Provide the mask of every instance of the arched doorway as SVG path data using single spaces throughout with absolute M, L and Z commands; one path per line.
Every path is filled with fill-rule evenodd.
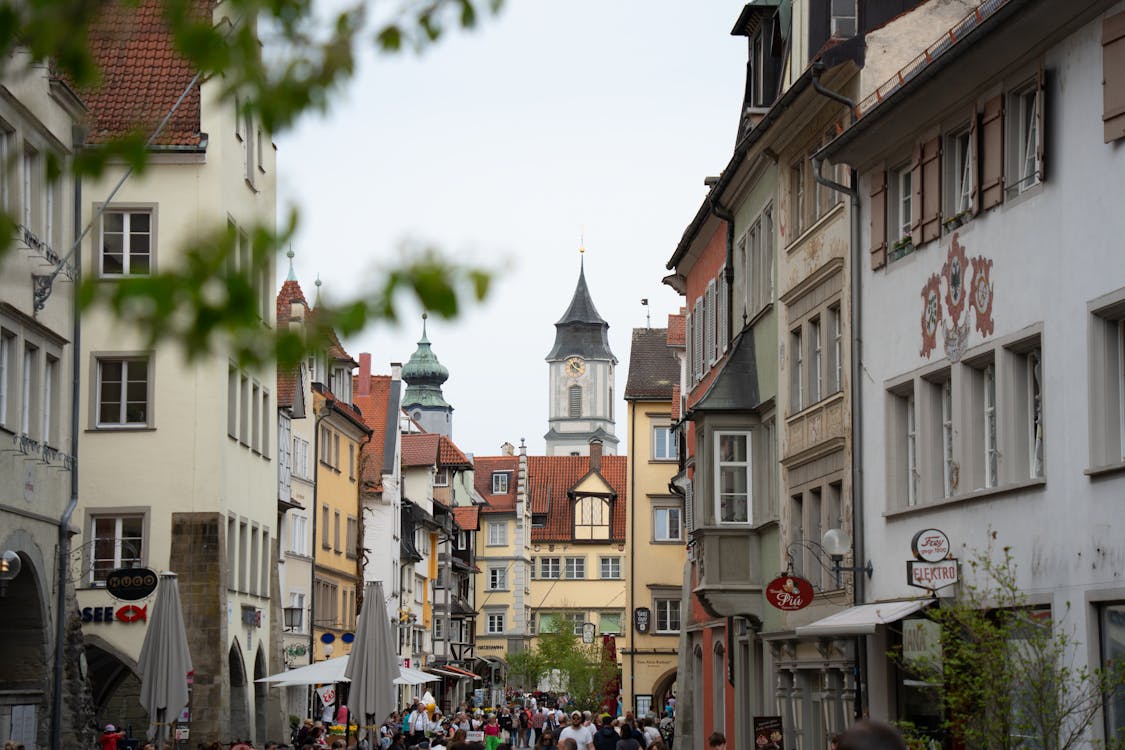
M 0 620 L 0 719 L 6 720 L 8 725 L 3 728 L 3 738 L 9 738 L 9 727 L 15 730 L 10 738 L 31 747 L 46 745 L 47 707 L 50 696 L 48 677 L 51 665 L 48 659 L 47 637 L 51 629 L 45 601 L 41 593 L 40 573 L 31 557 L 20 549 L 21 572 L 7 584 L 5 615 Z
M 127 660 L 96 636 L 86 635 L 86 647 L 87 673 L 89 677 L 97 724 L 101 726 L 111 723 L 121 726 L 146 727 L 150 718 L 139 703 L 140 680 L 135 670 L 135 665 Z
M 248 683 L 242 653 L 236 638 L 228 654 L 229 686 L 229 740 L 252 739 Z
M 257 682 L 257 680 L 268 676 L 264 651 L 260 644 L 256 653 L 254 669 L 254 698 L 255 720 L 255 737 L 257 745 L 264 745 L 266 741 L 267 725 L 267 718 L 268 684 Z
M 653 704 L 653 709 L 660 717 L 664 717 L 665 707 L 669 705 L 669 700 L 675 697 L 677 681 L 677 670 L 673 668 L 664 673 L 657 679 L 652 688 Z

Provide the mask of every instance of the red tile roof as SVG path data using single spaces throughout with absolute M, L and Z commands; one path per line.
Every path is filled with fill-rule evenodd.
M 392 381 L 390 375 L 371 375 L 370 380 L 370 390 L 368 394 L 359 394 L 358 376 L 353 377 L 353 396 L 355 404 L 362 413 L 364 421 L 373 432 L 372 439 L 365 444 L 362 451 L 361 478 L 364 487 L 376 492 L 382 492 L 382 479 L 384 456 L 384 442 L 388 421 L 388 402 Z
M 667 345 L 670 347 L 685 347 L 686 321 L 686 308 L 681 308 L 679 313 L 668 315 L 667 336 Z
M 279 329 L 287 328 L 291 317 L 291 304 L 296 303 L 302 304 L 307 314 L 308 304 L 298 282 L 294 280 L 286 280 L 279 291 L 276 300 L 276 321 Z M 279 367 L 277 377 L 277 402 L 279 407 L 292 407 L 299 384 L 299 368 L 284 369 Z
M 475 531 L 479 529 L 479 516 L 481 508 L 478 506 L 453 507 L 452 513 L 457 524 L 463 530 Z
M 474 486 L 476 490 L 486 501 L 487 505 L 481 508 L 481 513 L 514 513 L 516 506 L 517 481 L 519 468 L 519 456 L 496 456 L 494 457 L 474 457 Z M 509 492 L 505 494 L 492 494 L 492 475 L 496 472 L 510 472 Z
M 466 455 L 458 448 L 452 440 L 442 435 L 439 444 L 439 465 L 454 468 L 467 468 L 473 465 Z
M 197 71 L 175 48 L 172 34 L 167 27 L 164 17 L 164 3 L 159 0 L 141 0 L 137 5 L 113 2 L 107 5 L 89 31 L 89 48 L 101 72 L 101 81 L 96 87 L 79 92 L 89 110 L 90 126 L 87 142 L 101 143 L 137 130 L 149 136 L 191 83 Z M 198 146 L 202 145 L 200 84 L 196 82 L 154 142 L 158 146 Z M 202 19 L 210 19 L 212 2 L 197 0 L 192 3 L 194 13 Z
M 437 463 L 438 451 L 441 435 L 429 433 L 410 433 L 402 435 L 402 450 L 401 462 L 404 467 L 433 466 Z
M 545 526 L 532 527 L 532 541 L 573 541 L 573 504 L 567 494 L 590 471 L 589 456 L 529 456 L 528 461 L 528 479 L 533 514 L 545 515 Z M 625 528 L 627 495 L 626 486 L 627 456 L 603 456 L 599 473 L 617 494 L 616 501 L 612 503 L 611 541 L 625 541 Z

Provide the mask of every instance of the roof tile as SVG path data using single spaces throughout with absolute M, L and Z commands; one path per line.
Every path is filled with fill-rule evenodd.
M 383 439 L 388 426 L 388 404 L 392 382 L 390 375 L 372 375 L 370 381 L 370 391 L 366 394 L 359 394 L 358 376 L 353 377 L 353 400 L 362 413 L 364 421 L 373 432 L 373 438 L 364 444 L 362 451 L 361 479 L 364 486 L 369 487 L 376 492 L 382 492 L 383 456 L 384 446 Z M 397 427 L 398 421 L 391 421 Z
M 480 506 L 463 506 L 453 508 L 452 513 L 457 524 L 461 529 L 469 531 L 475 531 L 479 529 L 479 522 Z
M 474 457 L 474 489 L 486 500 L 487 505 L 481 508 L 481 513 L 513 513 L 516 508 L 517 477 L 519 468 L 519 456 L 497 456 L 495 457 Z M 510 473 L 508 488 L 509 492 L 505 494 L 492 494 L 492 475 L 498 471 Z
M 668 344 L 668 329 L 636 328 L 633 332 L 628 374 L 625 392 L 625 399 L 650 398 L 664 400 L 671 398 L 673 387 L 680 382 L 680 363 Z
M 568 493 L 590 470 L 590 460 L 588 456 L 529 456 L 528 461 L 528 480 L 531 496 L 532 513 L 545 515 L 545 526 L 532 527 L 532 541 L 573 541 L 573 504 L 569 500 Z M 616 500 L 612 505 L 611 541 L 625 541 L 626 505 L 628 501 L 626 484 L 627 456 L 603 456 L 599 473 L 617 494 Z

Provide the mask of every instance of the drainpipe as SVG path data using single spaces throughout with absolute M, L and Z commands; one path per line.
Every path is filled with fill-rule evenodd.
M 58 523 L 58 557 L 54 679 L 52 693 L 52 709 L 50 741 L 50 750 L 61 750 L 63 695 L 63 684 L 65 653 L 64 646 L 67 616 L 67 587 L 69 575 L 70 537 L 70 521 L 77 507 L 79 498 L 78 453 L 81 348 L 80 324 L 81 314 L 76 292 L 72 297 L 72 340 L 71 348 L 72 360 L 70 450 L 72 463 L 70 475 L 70 499 Z M 73 284 L 75 291 L 81 280 L 81 211 L 82 195 L 80 178 L 74 177 L 74 229 L 76 250 L 73 254 L 74 274 Z
M 859 249 L 861 244 L 858 174 L 854 168 L 850 170 L 850 182 L 854 187 L 844 186 L 821 176 L 821 165 L 824 159 L 814 157 L 813 168 L 816 182 L 846 195 L 850 198 L 851 240 L 849 294 L 851 329 L 850 345 L 851 409 L 852 482 L 853 553 L 854 565 L 859 566 L 865 558 L 865 538 L 863 516 L 862 428 L 863 418 L 861 378 L 862 325 L 860 276 L 862 272 Z M 856 668 L 857 672 L 856 717 L 862 716 L 867 708 L 865 672 L 867 653 L 865 636 L 858 636 L 856 643 Z M 855 118 L 855 103 L 848 98 L 823 86 L 819 79 L 826 66 L 819 62 L 812 69 L 812 84 L 817 93 L 847 106 L 853 123 Z M 865 578 L 858 571 L 853 577 L 854 604 L 859 605 L 865 602 Z
M 637 402 L 631 403 L 629 434 L 630 443 L 629 454 L 634 464 L 634 470 L 630 471 L 630 497 L 634 499 L 630 506 L 630 521 L 629 538 L 632 542 L 630 546 L 629 574 L 629 589 L 628 604 L 630 608 L 635 610 L 635 577 L 636 573 L 635 554 L 637 543 L 635 531 L 636 521 L 636 477 L 635 472 L 636 460 L 636 418 Z M 629 690 L 631 702 L 635 707 L 636 686 L 635 681 L 635 657 L 637 649 L 635 630 L 629 624 L 632 619 L 632 611 L 627 611 L 625 615 L 627 622 L 622 625 L 629 629 L 631 644 L 630 653 Z

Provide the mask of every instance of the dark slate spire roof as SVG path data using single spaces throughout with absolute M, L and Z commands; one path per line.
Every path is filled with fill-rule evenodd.
M 559 360 L 572 356 L 580 356 L 586 359 L 607 359 L 616 364 L 618 360 L 609 348 L 608 331 L 609 325 L 598 313 L 590 295 L 585 278 L 583 261 L 574 295 L 566 311 L 556 324 L 556 338 L 552 349 L 546 358 L 548 361 Z

